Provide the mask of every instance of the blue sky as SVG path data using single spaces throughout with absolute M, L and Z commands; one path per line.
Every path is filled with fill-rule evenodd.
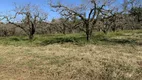
M 58 14 L 52 11 L 51 10 L 47 4 L 48 4 L 47 0 L 1 0 L 0 5 L 0 13 L 8 13 L 6 12 L 10 11 L 14 9 L 14 3 L 18 4 L 16 5 L 21 5 L 28 4 L 29 3 L 39 5 L 43 10 L 44 8 L 44 12 L 45 10 L 48 14 L 48 20 L 50 20 L 55 17 L 57 17 L 58 19 L 59 15 Z
M 59 18 L 60 17 L 57 12 L 55 12 L 51 11 L 51 8 L 47 5 L 49 0 L 1 0 L 0 5 L 0 13 L 4 13 L 12 10 L 13 8 L 14 10 L 14 3 L 18 4 L 19 5 L 23 5 L 29 3 L 35 4 L 40 6 L 40 7 L 46 11 L 47 11 L 48 15 L 48 20 L 51 21 L 53 17 L 54 18 Z M 52 3 L 60 1 L 65 4 L 79 4 L 81 0 L 51 0 L 54 2 Z M 118 0 L 120 1 L 122 0 Z

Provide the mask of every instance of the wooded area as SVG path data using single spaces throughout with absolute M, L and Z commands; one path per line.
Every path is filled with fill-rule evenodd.
M 40 8 L 40 6 L 37 6 L 33 4 L 27 4 L 23 6 L 15 4 L 15 8 L 11 11 L 15 14 L 13 15 L 6 15 L 0 14 L 0 21 L 1 19 L 0 28 L 0 36 L 6 36 L 23 35 L 27 35 L 31 41 L 34 37 L 34 34 L 63 34 L 78 33 L 85 32 L 87 41 L 89 41 L 94 33 L 100 31 L 104 32 L 106 35 L 108 31 L 109 32 L 113 31 L 114 32 L 120 30 L 134 30 L 141 29 L 142 27 L 142 4 L 141 0 L 124 0 L 121 4 L 116 2 L 119 0 L 82 0 L 82 3 L 79 5 L 74 5 L 70 6 L 65 4 L 59 3 L 54 3 L 53 5 L 52 0 L 48 1 L 47 5 L 50 5 L 51 9 L 58 12 L 62 17 L 58 19 L 53 19 L 50 23 L 48 20 L 48 12 L 45 11 Z M 22 16 L 22 19 L 17 21 L 16 19 L 18 16 Z

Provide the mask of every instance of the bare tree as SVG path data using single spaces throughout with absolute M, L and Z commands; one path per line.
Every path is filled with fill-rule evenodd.
M 32 40 L 34 36 L 36 27 L 39 22 L 42 21 L 46 20 L 47 16 L 47 13 L 43 12 L 43 10 L 41 10 L 38 6 L 29 4 L 27 4 L 23 6 L 19 6 L 15 5 L 15 9 L 13 10 L 14 14 L 14 16 L 6 15 L 7 16 L 3 15 L 2 14 L 1 19 L 5 19 L 8 23 L 15 25 L 15 26 L 20 28 L 21 29 L 28 35 L 30 40 Z M 19 18 L 21 19 L 17 21 L 16 19 Z
M 64 35 L 68 33 L 72 33 L 76 30 L 78 29 L 79 31 L 79 27 L 77 27 L 81 25 L 81 22 L 78 21 L 74 19 L 70 19 L 66 17 L 64 17 L 57 19 L 53 19 L 53 20 L 50 24 L 53 28 L 53 26 L 57 28 L 55 29 L 56 31 L 64 34 Z
M 99 18 L 103 15 L 104 15 L 108 14 L 110 10 L 106 8 L 107 6 L 112 4 L 113 1 L 116 1 L 114 0 L 86 0 L 85 3 L 86 4 L 81 4 L 80 6 L 72 7 L 68 7 L 60 3 L 56 4 L 50 3 L 50 5 L 51 7 L 56 9 L 59 13 L 65 16 L 72 17 L 76 16 L 80 18 L 80 19 L 83 23 L 83 28 L 82 30 L 86 33 L 86 37 L 87 41 L 89 41 L 92 35 L 92 31 L 94 30 L 94 27 Z
M 117 3 L 117 6 L 115 2 L 115 6 L 111 6 L 111 5 L 107 7 L 109 8 L 113 8 L 109 10 L 111 11 L 107 14 L 109 15 L 103 15 L 103 18 L 102 16 L 101 20 L 103 23 L 104 24 L 103 27 L 102 31 L 105 33 L 107 33 L 107 31 L 112 30 L 112 31 L 116 31 L 116 30 L 121 28 L 122 30 L 124 26 L 127 22 L 125 21 L 126 17 L 127 14 L 128 16 L 128 13 L 129 9 L 128 9 L 130 2 L 129 1 L 133 2 L 134 1 L 136 0 L 122 0 L 122 3 Z
M 128 13 L 129 15 L 128 14 L 129 18 L 127 17 L 124 18 L 127 20 L 127 24 L 129 22 L 130 25 L 131 23 L 130 27 L 131 25 L 131 29 L 133 29 L 137 28 L 137 29 L 140 28 L 141 23 L 142 19 L 142 0 L 124 0 L 124 4 L 125 3 L 123 6 L 125 5 L 126 11 L 127 15 Z M 140 27 L 138 27 L 138 26 L 139 26 Z
M 64 34 L 65 36 L 66 32 L 66 28 L 67 29 L 69 25 L 68 22 L 68 18 L 61 18 L 57 19 L 53 19 L 53 20 L 50 24 L 53 28 L 53 26 L 56 27 L 56 31 Z

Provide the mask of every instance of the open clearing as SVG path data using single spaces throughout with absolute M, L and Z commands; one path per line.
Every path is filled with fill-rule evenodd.
M 135 49 L 131 46 L 125 45 L 118 45 L 114 46 L 112 45 L 108 46 L 104 45 L 88 45 L 81 47 L 74 45 L 67 43 L 69 44 L 58 44 L 50 45 L 42 47 L 27 47 L 17 46 L 19 47 L 11 46 L 0 46 L 0 79 L 3 80 L 142 80 L 142 47 L 140 46 L 135 46 Z
M 80 46 L 82 45 L 76 45 L 70 42 L 61 44 L 57 43 L 56 42 L 60 42 L 56 40 L 55 41 L 55 44 L 51 44 L 42 46 L 37 44 L 40 40 L 37 39 L 31 43 L 22 41 L 17 38 L 3 38 L 1 39 L 0 48 L 0 80 L 142 80 L 142 56 L 141 33 L 134 33 L 130 32 L 132 33 L 114 34 L 116 35 L 110 33 L 107 38 L 99 34 L 98 38 L 95 39 L 98 40 L 96 44 L 87 44 Z M 70 41 L 69 39 L 65 40 L 63 39 L 65 38 L 57 38 L 66 41 Z M 44 42 L 48 40 L 43 40 L 42 37 L 41 38 Z M 14 39 L 15 41 L 12 40 Z

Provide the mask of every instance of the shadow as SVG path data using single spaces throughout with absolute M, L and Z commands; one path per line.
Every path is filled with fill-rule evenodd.
M 63 37 L 53 38 L 45 40 L 40 43 L 38 43 L 42 46 L 44 46 L 57 43 L 61 44 L 66 43 L 72 43 L 76 45 L 83 45 L 87 43 L 99 44 L 110 45 L 120 44 L 124 45 L 122 44 L 126 45 L 124 44 L 137 45 L 142 45 L 142 43 L 138 43 L 137 40 L 133 39 L 111 39 L 104 36 L 94 36 L 96 37 L 92 38 L 93 39 L 89 42 L 86 41 L 86 37 Z
M 20 41 L 20 39 L 18 38 L 10 38 L 10 41 Z
M 22 41 L 29 41 L 29 39 L 27 38 L 22 38 L 14 37 L 9 39 L 11 40 L 9 41 L 17 41 L 15 42 Z
M 132 39 L 109 39 L 106 38 L 99 40 L 109 44 L 136 44 L 137 46 L 137 44 L 136 40 Z
M 61 43 L 59 44 L 68 43 L 79 43 L 80 40 L 86 40 L 84 38 L 86 37 L 57 37 L 59 38 L 54 38 L 42 41 L 40 44 L 40 45 L 45 46 L 50 44 Z
M 137 42 L 137 45 L 142 46 L 142 42 Z

